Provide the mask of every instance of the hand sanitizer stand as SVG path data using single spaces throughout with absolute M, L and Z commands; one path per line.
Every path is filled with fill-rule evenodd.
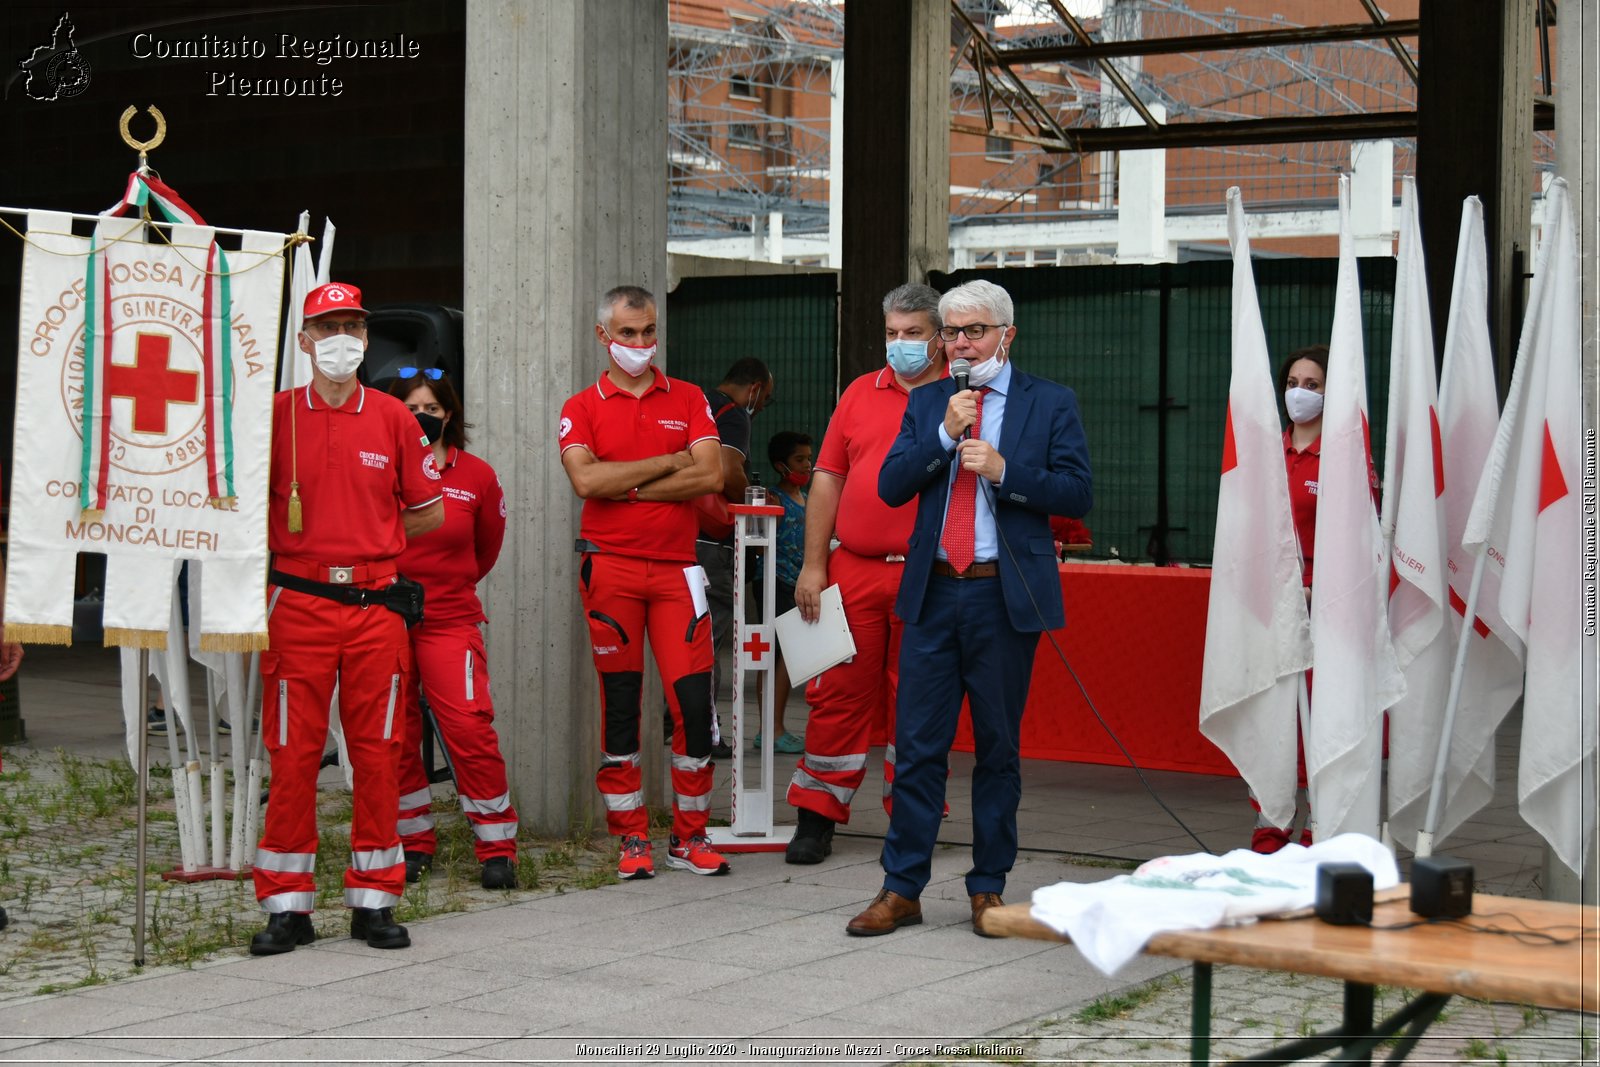
M 781 796 L 774 787 L 774 701 L 776 654 L 774 631 L 777 526 L 784 513 L 782 506 L 762 504 L 729 504 L 736 521 L 733 584 L 734 646 L 731 699 L 732 759 L 732 825 L 727 827 L 710 827 L 707 832 L 714 849 L 725 852 L 779 851 L 785 849 L 793 834 L 794 826 L 773 827 L 774 801 Z M 745 686 L 759 677 L 763 680 L 756 723 L 761 739 L 758 778 L 752 783 L 746 772 L 746 753 L 750 733 L 747 728 Z M 748 548 L 761 548 L 762 613 L 759 623 L 745 623 L 744 595 L 747 577 L 746 559 Z

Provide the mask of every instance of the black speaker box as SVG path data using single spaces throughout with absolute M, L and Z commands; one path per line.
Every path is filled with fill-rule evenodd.
M 1431 918 L 1458 918 L 1471 914 L 1474 878 L 1474 870 L 1471 864 L 1459 859 L 1443 856 L 1414 858 L 1411 871 L 1411 909 L 1414 913 Z
M 1372 873 L 1358 863 L 1325 863 L 1318 865 L 1315 905 L 1315 912 L 1318 917 L 1333 925 L 1368 925 L 1372 919 L 1374 890 Z

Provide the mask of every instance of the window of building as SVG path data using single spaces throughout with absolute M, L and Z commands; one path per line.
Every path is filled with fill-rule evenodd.
M 729 124 L 728 144 L 732 147 L 758 149 L 763 148 L 758 125 L 754 123 L 737 122 Z
M 736 74 L 730 76 L 728 82 L 728 95 L 730 99 L 759 101 L 760 96 L 754 83 L 748 75 Z
M 990 135 L 985 138 L 985 156 L 987 160 L 1000 163 L 1008 163 L 1012 162 L 1014 155 L 1012 143 L 1008 138 Z

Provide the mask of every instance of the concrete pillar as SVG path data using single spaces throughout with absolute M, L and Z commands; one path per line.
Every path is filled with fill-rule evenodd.
M 472 0 L 467 12 L 465 138 L 465 320 L 467 390 L 473 401 L 474 449 L 491 458 L 507 491 L 509 514 L 504 552 L 484 588 L 497 723 L 519 812 L 525 823 L 550 833 L 602 819 L 592 775 L 598 763 L 598 690 L 578 596 L 574 545 L 580 508 L 558 459 L 557 422 L 563 400 L 599 377 L 604 357 L 592 334 L 598 297 L 616 283 L 640 283 L 655 292 L 665 313 L 667 7 L 624 0 Z M 660 763 L 659 682 L 654 702 L 646 695 L 644 752 Z
M 1391 256 L 1395 254 L 1393 141 L 1352 142 L 1351 149 L 1351 223 L 1354 249 L 1357 256 Z
M 1118 235 L 1117 261 L 1129 263 L 1175 262 L 1176 256 L 1166 237 L 1165 222 L 1165 149 L 1121 151 L 1118 162 L 1117 187 Z M 1143 125 L 1143 119 L 1131 108 L 1123 107 L 1120 125 Z M 1166 120 L 1165 107 L 1150 103 L 1149 108 L 1158 120 Z
M 845 5 L 845 68 L 852 98 L 866 104 L 846 109 L 844 117 L 844 194 L 840 327 L 840 375 L 843 382 L 883 364 L 881 297 L 889 290 L 908 281 L 923 281 L 929 272 L 946 270 L 949 244 L 949 99 L 950 9 L 945 0 L 874 0 Z
M 838 270 L 843 264 L 844 104 L 844 81 L 845 65 L 842 59 L 830 60 L 830 116 L 829 195 L 829 237 L 827 266 Z
M 1562 5 L 1555 64 L 1557 171 L 1569 184 L 1579 246 L 1583 324 L 1582 368 L 1584 444 L 1583 483 L 1585 559 L 1593 561 L 1600 556 L 1596 520 L 1597 516 L 1596 443 L 1600 428 L 1600 305 L 1600 223 L 1600 72 L 1600 10 L 1591 4 Z M 1595 905 L 1600 902 L 1600 840 L 1590 839 L 1586 866 L 1580 877 L 1546 855 L 1547 897 Z M 1583 673 L 1580 707 L 1595 715 L 1597 706 L 1597 628 L 1587 621 L 1583 628 L 1580 660 Z M 1584 573 L 1584 603 L 1592 608 L 1600 597 L 1593 567 Z M 1596 803 L 1596 769 L 1592 762 L 1586 771 L 1588 803 Z

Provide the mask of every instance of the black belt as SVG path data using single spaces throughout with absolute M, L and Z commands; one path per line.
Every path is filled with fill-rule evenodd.
M 271 583 L 280 587 L 349 605 L 365 606 L 387 604 L 388 586 L 372 588 L 357 585 L 328 583 L 304 578 L 273 568 L 269 573 Z
M 992 578 L 998 575 L 999 570 L 997 561 L 980 563 L 976 562 L 972 563 L 964 570 L 958 570 L 945 560 L 935 560 L 932 567 L 933 573 L 958 579 Z

